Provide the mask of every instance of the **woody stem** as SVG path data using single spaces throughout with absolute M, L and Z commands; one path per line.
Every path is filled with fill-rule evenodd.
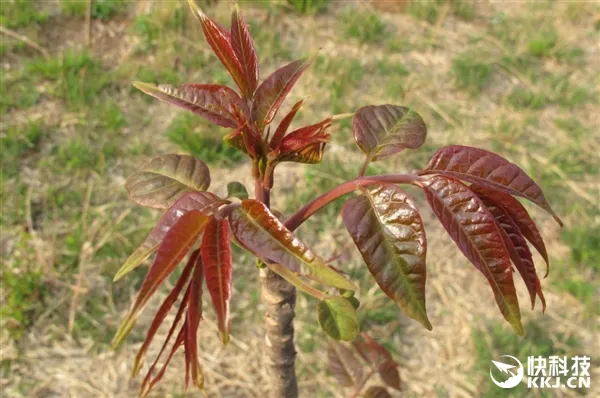
M 265 357 L 269 375 L 269 396 L 273 398 L 287 397 L 298 398 L 298 387 L 296 378 L 295 367 L 296 352 L 294 344 L 294 326 L 293 322 L 295 314 L 296 288 L 268 268 L 261 268 L 260 272 L 261 288 L 261 299 L 266 309 L 265 320 Z M 270 205 L 270 189 L 272 181 L 267 175 L 268 184 L 265 184 L 264 175 L 256 178 L 255 187 L 255 197 L 269 207 Z

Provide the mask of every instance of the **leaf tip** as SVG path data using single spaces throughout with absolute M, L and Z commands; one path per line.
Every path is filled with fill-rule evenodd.
M 157 91 L 157 88 L 156 84 L 151 83 L 147 83 L 139 81 L 132 81 L 132 85 L 136 88 L 143 92 L 147 94 L 149 94 L 153 91 Z
M 223 345 L 227 345 L 230 341 L 230 336 L 228 332 L 220 332 L 220 334 L 221 340 Z
M 517 321 L 511 322 L 511 325 L 517 334 L 517 335 L 521 336 L 524 336 L 524 329 L 522 325 L 520 320 L 515 320 Z

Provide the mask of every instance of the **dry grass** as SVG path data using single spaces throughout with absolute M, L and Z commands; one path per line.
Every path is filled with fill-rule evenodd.
M 79 105 L 77 92 L 66 99 L 57 95 L 62 79 L 16 80 L 41 92 L 34 106 L 9 107 L 2 117 L 1 136 L 6 138 L 12 125 L 21 130 L 33 120 L 42 124 L 45 135 L 16 156 L 17 174 L 2 176 L 2 270 L 23 278 L 40 274 L 21 321 L 3 315 L 1 337 L 3 366 L 0 387 L 6 397 L 128 397 L 136 395 L 140 380 L 130 380 L 131 362 L 160 299 L 154 298 L 122 350 L 111 352 L 107 343 L 134 296 L 143 272 L 113 286 L 110 277 L 158 216 L 136 208 L 125 200 L 124 178 L 151 155 L 181 151 L 164 133 L 181 112 L 142 97 L 128 88 L 128 81 L 153 72 L 149 79 L 203 82 L 225 79 L 181 2 L 139 2 L 107 20 L 92 20 L 91 55 L 102 62 L 103 70 L 113 82 Z M 411 106 L 425 118 L 430 132 L 426 147 L 379 166 L 385 171 L 412 170 L 422 166 L 435 148 L 456 142 L 495 150 L 524 167 L 546 188 L 569 230 L 597 233 L 600 220 L 598 73 L 600 50 L 593 21 L 599 7 L 591 3 L 475 3 L 473 20 L 466 21 L 456 10 L 441 6 L 432 23 L 418 18 L 413 6 L 396 13 L 374 9 L 367 2 L 333 2 L 326 13 L 304 17 L 241 1 L 264 59 L 262 77 L 288 59 L 322 50 L 312 71 L 303 78 L 289 101 L 312 95 L 301 121 L 314 121 L 333 112 L 349 112 L 365 104 L 397 103 Z M 427 227 L 429 247 L 427 308 L 434 330 L 430 333 L 405 317 L 372 285 L 336 215 L 328 211 L 298 231 L 325 259 L 336 253 L 346 253 L 338 262 L 361 282 L 361 312 L 367 331 L 393 349 L 402 371 L 403 396 L 494 397 L 475 337 L 481 330 L 493 353 L 501 355 L 489 327 L 509 335 L 483 277 L 469 265 L 437 223 L 416 191 Z M 585 353 L 598 361 L 598 271 L 591 258 L 575 264 L 557 226 L 540 209 L 528 207 L 543 233 L 553 262 L 550 277 L 542 281 L 549 307 L 545 313 L 529 311 L 524 286 L 518 285 L 526 333 L 536 325 L 544 326 L 544 341 L 568 354 Z M 263 338 L 257 276 L 250 257 L 236 262 L 233 301 L 233 339 L 228 347 L 221 347 L 212 313 L 206 310 L 199 337 L 209 397 L 261 397 L 267 393 L 261 347 Z M 312 196 L 355 171 L 362 160 L 350 141 L 348 125 L 339 125 L 322 176 L 308 178 L 305 166 L 287 165 L 278 169 L 274 205 L 282 210 L 299 204 L 283 195 Z M 324 336 L 316 324 L 315 301 L 300 294 L 297 309 L 298 372 L 303 396 L 345 397 L 325 371 Z M 57 2 L 43 4 L 53 23 L 15 29 L 55 56 L 68 49 L 85 49 L 85 17 L 64 17 Z M 13 79 L 37 54 L 3 38 L 4 78 Z M 179 354 L 153 396 L 183 397 L 182 376 L 183 358 Z M 213 168 L 213 190 L 219 192 L 231 178 L 252 186 L 247 164 Z M 543 57 L 530 56 L 530 44 L 538 26 L 554 30 L 559 38 Z M 574 294 L 563 284 L 584 278 L 594 292 L 591 303 Z M 125 124 L 108 123 L 117 113 L 99 114 L 103 104 L 112 100 L 124 115 Z M 517 89 L 545 97 L 540 107 L 513 93 Z M 600 370 L 595 362 L 589 396 L 599 396 Z M 228 3 L 210 8 L 210 15 L 227 22 Z M 165 27 L 183 9 L 184 27 Z M 549 393 L 555 396 L 574 396 L 582 394 L 563 390 Z M 466 68 L 455 68 L 455 58 L 467 59 Z M 375 19 L 353 20 L 350 15 L 376 15 Z M 582 132 L 571 122 L 566 128 L 556 120 L 578 121 Z M 581 49 L 582 55 L 561 56 L 574 48 Z M 473 76 L 470 64 L 485 65 Z M 461 76 L 471 83 L 462 88 L 457 83 Z M 363 23 L 355 38 L 350 27 Z M 147 358 L 152 358 L 159 348 L 153 345 Z M 3 285 L 5 302 L 12 292 Z M 76 73 L 93 73 L 88 65 Z M 185 396 L 202 396 L 194 390 Z M 579 86 L 589 93 L 572 91 Z

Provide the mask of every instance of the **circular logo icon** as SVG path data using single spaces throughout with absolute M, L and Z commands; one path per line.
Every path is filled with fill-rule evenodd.
M 501 388 L 507 389 L 515 387 L 520 383 L 524 376 L 524 370 L 520 361 L 515 357 L 508 355 L 503 355 L 498 359 L 507 358 L 507 360 L 499 361 L 491 361 L 493 365 L 490 368 L 490 376 L 494 384 Z M 496 373 L 497 378 L 505 381 L 498 381 L 494 376 L 492 370 Z M 504 378 L 500 376 L 504 374 Z

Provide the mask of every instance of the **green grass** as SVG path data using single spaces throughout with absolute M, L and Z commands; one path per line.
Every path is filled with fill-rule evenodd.
M 40 24 L 45 22 L 48 20 L 48 16 L 46 12 L 40 10 L 40 8 L 33 0 L 8 0 L 2 2 L 2 6 L 0 8 L 0 24 L 12 29 L 25 27 L 34 24 Z
M 106 21 L 119 14 L 124 12 L 127 7 L 128 1 L 124 0 L 93 0 L 92 5 L 91 14 L 92 18 Z M 84 17 L 87 11 L 87 2 L 80 0 L 61 0 L 60 5 L 62 13 L 69 16 L 73 16 Z
M 443 7 L 446 7 L 444 0 L 432 0 L 430 1 L 411 1 L 408 6 L 408 12 L 415 18 L 426 21 L 431 24 L 435 24 L 440 16 L 442 12 Z M 473 1 L 467 0 L 458 0 L 451 3 L 449 13 L 462 20 L 469 21 L 473 19 L 474 15 L 474 8 Z
M 377 13 L 373 12 L 361 12 L 359 13 L 354 10 L 349 10 L 343 14 L 342 20 L 346 36 L 356 39 L 362 43 L 378 43 L 383 41 L 388 34 L 385 23 L 381 19 Z
M 503 390 L 495 387 L 489 380 L 489 372 L 492 359 L 496 360 L 502 355 L 511 355 L 517 358 L 526 366 L 527 356 L 536 356 L 567 355 L 576 353 L 579 348 L 579 344 L 575 337 L 557 334 L 552 337 L 549 333 L 549 321 L 531 321 L 525 324 L 525 337 L 518 336 L 501 324 L 495 322 L 485 329 L 473 331 L 473 340 L 477 357 L 477 363 L 476 368 L 481 377 L 482 382 L 480 386 L 481 396 L 486 398 L 511 396 L 522 397 L 529 393 L 525 382 L 510 390 Z
M 151 16 L 145 15 L 140 15 L 136 17 L 133 27 L 134 27 L 134 32 L 140 37 L 141 41 L 138 47 L 137 51 L 143 53 L 151 52 L 157 48 L 161 33 L 160 26 L 153 20 Z
M 0 137 L 0 147 L 2 171 L 2 180 L 16 176 L 19 171 L 21 158 L 29 152 L 35 152 L 38 148 L 40 143 L 46 134 L 43 126 L 37 122 L 32 122 L 24 126 L 10 126 Z
M 347 59 L 318 56 L 313 66 L 313 73 L 323 76 L 319 82 L 319 87 L 325 90 L 330 99 L 328 106 L 333 114 L 348 112 L 353 108 L 351 108 L 354 97 L 350 95 L 353 89 L 359 86 L 361 80 L 366 73 L 365 69 L 358 59 L 351 58 Z M 313 90 L 318 91 L 315 87 Z
M 166 134 L 171 142 L 177 144 L 180 148 L 210 165 L 217 166 L 232 166 L 244 160 L 246 155 L 225 143 L 222 138 L 225 134 L 225 130 L 214 126 L 203 121 L 199 116 L 189 113 L 183 113 L 175 119 L 167 129 Z
M 44 283 L 44 277 L 39 264 L 35 263 L 26 263 L 19 259 L 8 259 L 2 266 L 0 285 L 2 293 L 2 301 L 0 305 L 0 317 L 2 324 L 14 339 L 19 340 L 27 329 L 31 326 L 38 315 L 44 310 L 43 302 L 45 297 L 49 292 L 48 288 Z M 30 251 L 32 242 L 26 233 L 20 233 L 14 241 L 17 250 L 24 251 Z
M 560 289 L 566 291 L 585 304 L 591 314 L 600 314 L 600 309 L 597 294 L 597 281 L 600 276 L 600 262 L 597 261 L 600 257 L 600 225 L 573 227 L 561 230 L 561 240 L 569 247 L 571 252 L 568 267 L 562 267 L 557 270 L 558 275 L 553 278 L 553 284 Z
M 287 3 L 297 12 L 303 14 L 313 15 L 322 10 L 326 8 L 330 0 L 287 0 Z
M 531 55 L 538 57 L 542 57 L 551 55 L 555 46 L 556 46 L 558 39 L 558 35 L 555 30 L 539 30 L 535 35 L 528 43 L 528 50 Z
M 36 104 L 41 96 L 40 92 L 37 86 L 33 83 L 31 79 L 24 75 L 11 76 L 7 73 L 0 73 L 0 92 L 5 93 L 11 92 L 11 95 L 0 95 L 0 113 L 4 114 L 13 109 L 26 109 Z
M 452 70 L 455 78 L 456 86 L 461 89 L 465 89 L 469 91 L 473 94 L 478 94 L 485 88 L 491 79 L 492 73 L 492 66 L 487 62 L 479 61 L 473 54 L 465 53 L 453 59 L 452 66 Z
M 47 60 L 39 58 L 29 62 L 25 68 L 29 75 L 42 81 L 51 82 L 49 89 L 50 96 L 61 100 L 72 109 L 80 109 L 85 106 L 91 106 L 102 90 L 108 86 L 111 79 L 109 74 L 107 74 L 101 62 L 85 52 L 67 51 L 64 55 Z

